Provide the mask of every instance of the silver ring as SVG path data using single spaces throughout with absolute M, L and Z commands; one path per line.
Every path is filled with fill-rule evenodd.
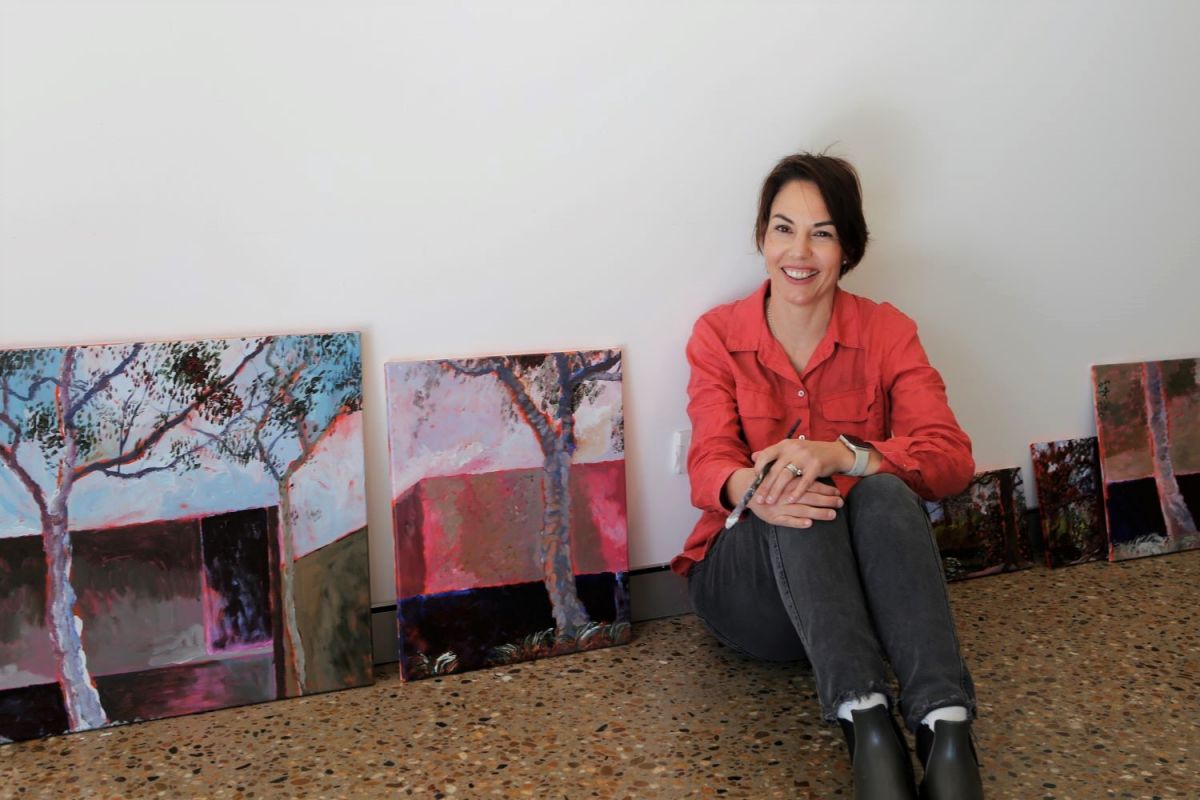
M 793 464 L 789 463 L 785 465 L 785 468 L 793 474 L 793 476 L 798 477 L 802 475 L 802 470 Z

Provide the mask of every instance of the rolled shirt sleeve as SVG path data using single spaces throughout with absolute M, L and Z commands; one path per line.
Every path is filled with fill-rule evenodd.
M 752 465 L 750 450 L 742 435 L 736 400 L 735 378 L 731 356 L 709 320 L 703 317 L 695 324 L 686 352 L 690 368 L 687 411 L 693 427 L 687 461 L 692 504 L 703 511 L 726 512 L 732 510 L 724 501 L 723 491 L 725 483 L 735 470 Z
M 931 365 L 919 339 L 915 322 L 892 308 L 897 318 L 895 344 L 882 363 L 884 380 L 889 404 L 888 416 L 890 437 L 870 442 L 884 458 L 880 471 L 896 474 L 924 499 L 935 500 L 962 491 L 969 484 L 975 469 L 970 439 L 959 425 L 949 405 L 943 380 L 937 370 Z

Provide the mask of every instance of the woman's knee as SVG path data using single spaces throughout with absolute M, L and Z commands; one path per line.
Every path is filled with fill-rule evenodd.
M 862 479 L 850 492 L 847 498 L 847 506 L 853 538 L 857 543 L 877 536 L 893 547 L 901 545 L 911 537 L 912 543 L 923 545 L 930 536 L 928 518 L 920 498 L 900 478 L 890 474 L 876 474 Z
M 921 500 L 912 489 L 897 476 L 885 473 L 868 476 L 862 479 L 851 489 L 846 498 L 846 505 L 850 513 L 852 523 L 861 518 L 922 521 L 926 520 L 926 512 Z
M 861 504 L 891 506 L 901 503 L 919 504 L 919 499 L 910 487 L 896 475 L 888 473 L 878 473 L 860 479 L 848 494 L 847 500 Z

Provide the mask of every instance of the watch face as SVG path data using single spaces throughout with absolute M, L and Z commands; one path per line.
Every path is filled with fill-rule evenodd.
M 841 437 L 852 446 L 858 449 L 872 449 L 872 446 L 866 441 L 856 436 L 849 434 L 841 434 Z

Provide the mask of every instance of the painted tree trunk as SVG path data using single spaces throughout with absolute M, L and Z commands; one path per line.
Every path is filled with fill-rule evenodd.
M 574 636 L 580 628 L 589 622 L 589 617 L 577 594 L 571 551 L 570 532 L 570 495 L 569 491 L 570 457 L 561 441 L 556 443 L 545 456 L 542 486 L 543 506 L 543 523 L 541 535 L 541 553 L 543 569 L 543 578 L 550 600 L 558 634 L 562 636 Z
M 282 612 L 283 630 L 276 634 L 282 637 L 285 679 L 282 696 L 292 697 L 303 694 L 306 681 L 305 652 L 297 621 L 295 606 L 295 552 L 293 532 L 294 514 L 290 492 L 291 477 L 289 473 L 278 484 L 280 521 L 278 526 L 279 578 L 280 584 L 277 596 Z
M 43 523 L 43 547 L 47 563 L 46 623 L 58 668 L 58 678 L 71 731 L 88 730 L 106 725 L 109 721 L 90 673 L 82 643 L 82 620 L 74 614 L 77 597 L 71 582 L 73 555 L 69 532 L 66 496 L 60 492 L 53 498 Z
M 1144 382 L 1147 417 L 1150 430 L 1150 440 L 1157 488 L 1169 538 L 1177 541 L 1187 534 L 1197 532 L 1196 524 L 1181 493 L 1170 456 L 1168 418 L 1161 371 L 1156 362 L 1146 362 L 1144 366 Z

